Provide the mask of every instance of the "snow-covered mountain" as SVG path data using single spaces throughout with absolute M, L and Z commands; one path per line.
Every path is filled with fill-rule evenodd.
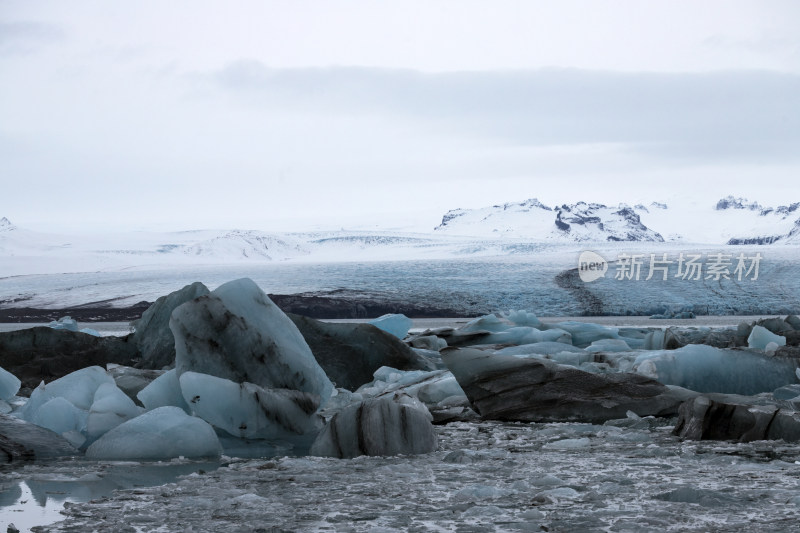
M 521 203 L 512 203 L 472 210 L 456 209 L 445 214 L 440 225 L 435 228 L 437 232 L 455 235 L 471 235 L 489 237 L 500 237 L 509 236 L 548 241 L 582 242 L 591 241 L 643 241 L 660 242 L 664 240 L 661 235 L 642 224 L 639 214 L 632 208 L 623 204 L 612 208 L 603 204 L 579 202 L 571 205 L 566 204 L 552 208 L 534 198 Z
M 191 266 L 283 261 L 328 262 L 439 259 L 538 253 L 546 247 L 590 243 L 645 242 L 724 246 L 731 244 L 755 245 L 786 244 L 800 245 L 800 202 L 773 208 L 729 195 L 715 204 L 703 205 L 691 201 L 612 206 L 581 202 L 550 207 L 535 199 L 476 209 L 455 209 L 444 214 L 440 225 L 426 233 L 380 230 L 346 230 L 297 233 L 274 233 L 252 230 L 200 230 L 166 233 L 135 232 L 106 235 L 64 235 L 31 231 L 15 225 L 6 218 L 0 218 L 0 276 L 134 269 L 185 268 Z
M 233 230 L 216 235 L 198 242 L 180 247 L 180 251 L 185 255 L 227 259 L 236 258 L 243 259 L 256 258 L 268 260 L 284 260 L 308 254 L 309 250 L 301 244 L 284 236 L 278 236 L 258 231 Z
M 731 196 L 720 199 L 715 205 L 705 205 L 688 202 L 684 203 L 674 203 L 663 209 L 651 209 L 641 212 L 641 218 L 644 224 L 662 233 L 667 241 L 674 241 L 715 244 L 757 244 L 790 243 L 791 234 L 800 219 L 800 202 L 778 207 L 763 207 L 759 203 Z
M 549 207 L 536 199 L 476 209 L 458 209 L 447 212 L 435 232 L 452 235 L 504 238 L 528 238 L 536 241 L 577 242 L 595 242 L 614 241 L 637 242 L 645 241 L 656 242 L 666 241 L 717 244 L 770 244 L 778 242 L 793 243 L 800 242 L 800 203 L 772 208 L 745 199 L 728 196 L 711 205 L 704 206 L 689 202 L 668 205 L 663 202 L 653 202 L 648 206 L 637 204 L 634 208 L 622 203 L 617 206 L 580 202 L 575 204 Z

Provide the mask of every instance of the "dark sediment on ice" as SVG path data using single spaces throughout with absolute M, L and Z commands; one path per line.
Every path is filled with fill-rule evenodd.
M 48 327 L 37 327 L 29 329 L 0 333 L 0 366 L 20 379 L 24 394 L 37 386 L 41 380 L 51 381 L 88 366 L 96 365 L 104 367 L 109 363 L 132 365 L 139 354 L 135 344 L 130 341 L 131 336 L 121 337 L 99 337 L 79 332 L 52 329 Z
M 282 311 L 317 319 L 363 319 L 374 318 L 389 313 L 400 313 L 412 318 L 434 318 L 441 317 L 466 318 L 489 312 L 475 309 L 460 309 L 430 305 L 423 301 L 412 302 L 381 295 L 370 295 L 364 294 L 354 295 L 344 294 L 340 296 L 329 293 L 302 293 L 304 294 L 281 295 L 270 294 L 269 296 Z M 0 322 L 17 323 L 49 322 L 68 315 L 79 322 L 120 322 L 138 320 L 151 304 L 150 302 L 141 302 L 132 306 L 124 307 L 94 306 L 90 304 L 58 309 L 46 309 L 26 307 L 0 308 Z

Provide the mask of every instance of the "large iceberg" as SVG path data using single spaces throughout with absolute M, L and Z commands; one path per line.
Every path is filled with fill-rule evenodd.
M 291 389 L 318 395 L 323 405 L 331 395 L 334 386 L 314 357 L 302 335 L 291 321 L 252 280 L 245 278 L 223 284 L 211 293 L 183 304 L 173 311 L 169 326 L 175 336 L 176 368 L 179 375 L 189 371 L 207 374 L 227 379 L 238 383 L 249 382 L 265 388 Z
M 669 385 L 675 385 L 703 393 L 710 392 L 749 395 L 772 391 L 780 387 L 794 383 L 797 379 L 795 372 L 797 365 L 796 360 L 790 358 L 770 357 L 751 351 L 736 349 L 722 349 L 704 345 L 689 345 L 675 350 L 661 350 L 641 353 L 636 357 L 633 367 L 634 371 Z
M 147 412 L 112 429 L 87 448 L 86 458 L 97 460 L 164 460 L 181 457 L 190 458 L 220 456 L 222 449 L 213 427 L 202 419 L 187 415 L 181 408 L 166 406 Z
M 437 437 L 431 422 L 431 416 L 421 403 L 403 394 L 396 394 L 378 399 L 366 400 L 350 406 L 333 416 L 314 442 L 310 451 L 311 455 L 345 458 L 350 458 L 362 455 L 385 456 L 389 455 L 430 453 L 437 449 Z
M 382 366 L 389 366 L 403 370 L 433 370 L 436 366 L 429 358 L 417 353 L 395 336 L 369 324 L 337 323 L 327 323 L 310 318 L 292 314 L 287 314 L 303 335 L 317 361 L 337 387 L 353 390 L 370 381 L 373 373 Z
M 464 348 L 443 350 L 443 359 L 468 397 L 474 409 L 486 419 L 526 421 L 579 421 L 598 422 L 625 417 L 629 410 L 642 417 L 649 415 L 668 416 L 675 414 L 681 402 L 696 394 L 677 387 L 670 388 L 653 379 L 631 373 L 591 373 L 543 359 L 497 355 L 474 349 Z
M 34 421 L 33 418 L 37 410 L 52 399 L 58 397 L 64 398 L 77 408 L 85 411 L 89 410 L 94 400 L 95 393 L 102 384 L 107 383 L 114 385 L 114 379 L 108 375 L 104 369 L 98 366 L 92 366 L 78 370 L 47 384 L 41 383 L 32 393 L 28 401 L 19 411 L 20 417 L 29 421 Z

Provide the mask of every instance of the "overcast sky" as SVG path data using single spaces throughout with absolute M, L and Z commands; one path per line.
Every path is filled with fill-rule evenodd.
M 726 194 L 742 195 L 768 206 L 800 201 L 800 1 L 468 1 L 152 1 L 120 2 L 0 0 L 0 214 L 21 227 L 52 231 L 141 229 L 238 228 L 273 230 L 352 227 L 367 224 L 432 228 L 447 210 L 538 198 L 546 203 L 676 201 L 683 197 L 711 205 Z

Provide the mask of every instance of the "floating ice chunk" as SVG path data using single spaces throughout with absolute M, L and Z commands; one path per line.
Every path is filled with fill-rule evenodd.
M 73 372 L 46 385 L 42 382 L 33 392 L 27 402 L 19 411 L 19 417 L 32 422 L 36 412 L 40 407 L 53 398 L 62 397 L 81 410 L 88 411 L 94 400 L 94 395 L 99 386 L 105 383 L 114 384 L 114 380 L 100 366 L 92 366 Z
M 47 326 L 53 329 L 74 331 L 76 332 L 79 330 L 77 321 L 68 316 L 66 316 L 54 321 L 50 322 Z
M 86 453 L 87 458 L 95 460 L 165 460 L 182 456 L 187 458 L 220 456 L 221 446 L 213 427 L 202 419 L 188 415 L 180 408 L 168 406 L 155 409 L 115 427 L 89 446 Z
M 91 328 L 85 327 L 86 328 L 82 328 L 79 330 L 82 334 L 83 333 L 97 337 L 101 337 L 101 334 L 96 330 Z
M 0 400 L 0 414 L 6 414 L 11 413 L 12 409 L 11 405 L 7 402 L 3 400 Z
M 682 344 L 675 334 L 670 328 L 665 330 L 657 330 L 650 332 L 645 336 L 642 348 L 646 350 L 654 350 L 675 349 L 681 347 Z
M 778 350 L 779 346 L 776 342 L 772 341 L 767 344 L 764 349 L 765 354 L 770 355 L 775 355 L 776 351 Z
M 386 314 L 368 322 L 376 327 L 393 335 L 400 339 L 405 338 L 413 324 L 413 322 L 409 318 L 402 314 Z
M 66 399 L 62 397 L 54 397 L 46 402 L 38 408 L 29 421 L 41 427 L 45 428 L 62 435 L 65 433 L 73 431 L 81 433 L 85 432 L 88 416 L 88 411 L 78 408 Z
M 530 327 L 511 327 L 506 330 L 488 335 L 480 339 L 479 344 L 513 344 L 517 345 L 547 342 L 559 342 L 567 344 L 572 344 L 572 336 L 566 331 L 558 328 L 548 329 L 543 331 Z
M 311 455 L 347 458 L 363 455 L 384 456 L 388 455 L 429 453 L 435 451 L 437 446 L 437 438 L 427 409 L 412 406 L 402 399 L 402 395 L 394 395 L 365 401 L 350 406 L 333 416 L 314 442 L 310 451 Z
M 793 360 L 767 357 L 751 351 L 722 349 L 704 345 L 688 345 L 678 349 L 641 353 L 634 361 L 633 370 L 638 373 L 655 379 L 669 385 L 675 385 L 699 392 L 714 392 L 749 395 L 772 391 L 780 387 L 796 382 L 795 370 L 796 366 Z
M 511 310 L 503 315 L 506 319 L 518 326 L 528 326 L 536 328 L 540 328 L 542 325 L 541 321 L 537 318 L 535 314 L 522 310 Z
M 428 380 L 417 387 L 413 388 L 411 392 L 416 392 L 416 397 L 426 405 L 431 406 L 439 405 L 447 400 L 452 403 L 454 398 L 458 397 L 466 402 L 466 396 L 454 376 L 449 371 L 442 374 L 436 379 Z
M 245 278 L 223 284 L 211 293 L 182 304 L 173 311 L 169 325 L 175 336 L 176 366 L 178 374 L 190 371 L 212 375 L 239 383 L 248 382 L 266 388 L 291 389 L 318 395 L 323 405 L 331 395 L 334 386 L 314 357 L 308 345 L 296 326 L 267 296 L 252 280 Z
M 353 392 L 343 388 L 337 388 L 329 400 L 325 407 L 325 412 L 336 412 L 351 404 L 358 402 L 363 401 L 364 397 L 361 393 Z
M 759 349 L 764 350 L 769 343 L 775 343 L 779 346 L 786 346 L 786 337 L 775 334 L 763 327 L 755 325 L 747 339 L 749 348 Z
M 88 440 L 93 441 L 120 424 L 141 414 L 141 409 L 121 390 L 114 384 L 106 383 L 98 387 L 91 407 L 89 411 L 86 428 Z
M 318 396 L 296 390 L 282 389 L 266 389 L 247 382 L 239 384 L 223 378 L 192 372 L 184 372 L 180 377 L 181 390 L 185 400 L 196 415 L 233 436 L 242 438 L 278 440 L 291 439 L 304 435 L 315 436 L 323 424 L 320 417 L 315 414 L 318 406 Z
M 512 355 L 517 356 L 534 354 L 551 355 L 563 352 L 582 353 L 586 353 L 583 349 L 561 342 L 557 342 L 547 341 L 508 347 L 494 352 L 499 355 Z
M 797 398 L 800 394 L 800 384 L 795 383 L 788 385 L 775 389 L 773 392 L 773 397 L 777 400 L 791 400 Z
M 558 328 L 571 334 L 571 340 L 573 345 L 579 347 L 586 347 L 598 340 L 605 339 L 616 339 L 620 336 L 615 328 L 606 327 L 596 324 L 572 321 L 556 323 L 552 328 Z
M 415 348 L 419 348 L 438 352 L 440 350 L 447 347 L 448 345 L 446 341 L 440 337 L 433 335 L 417 336 L 411 340 L 411 345 Z
M 619 339 L 602 339 L 593 342 L 590 346 L 586 348 L 586 351 L 591 352 L 617 352 L 630 351 L 631 347 L 627 344 L 625 340 Z
M 454 397 L 462 398 L 466 403 L 466 396 L 458 383 L 450 372 L 446 370 L 427 371 L 401 371 L 388 367 L 383 367 L 374 373 L 374 381 L 359 388 L 357 392 L 366 397 L 376 396 L 390 392 L 402 392 L 409 396 L 417 398 L 430 408 L 434 407 L 445 400 Z
M 20 388 L 21 384 L 20 380 L 16 376 L 0 367 L 0 400 L 10 400 L 16 395 Z
M 183 397 L 180 386 L 176 370 L 172 369 L 164 373 L 139 392 L 137 396 L 147 410 L 151 410 L 165 406 L 172 406 L 179 407 L 189 414 L 191 410 Z
M 76 371 L 45 385 L 45 391 L 55 397 L 63 397 L 80 409 L 88 410 L 93 402 L 95 394 L 100 385 L 107 383 L 114 385 L 114 381 L 112 377 L 108 375 L 104 369 L 98 366 L 91 366 Z
M 562 500 L 574 500 L 580 498 L 580 494 L 574 489 L 567 487 L 561 487 L 552 489 L 545 490 L 535 495 L 533 500 L 545 500 L 551 502 L 557 503 Z
M 492 486 L 480 485 L 473 485 L 461 489 L 453 495 L 453 499 L 463 501 L 472 501 L 491 500 L 508 497 L 511 494 L 509 490 Z
M 489 314 L 477 318 L 470 321 L 466 324 L 458 329 L 459 332 L 476 332 L 480 331 L 501 332 L 509 329 L 510 325 L 502 320 L 494 314 Z
M 578 438 L 576 439 L 564 439 L 548 443 L 543 446 L 544 449 L 565 450 L 589 448 L 591 442 L 589 438 Z

